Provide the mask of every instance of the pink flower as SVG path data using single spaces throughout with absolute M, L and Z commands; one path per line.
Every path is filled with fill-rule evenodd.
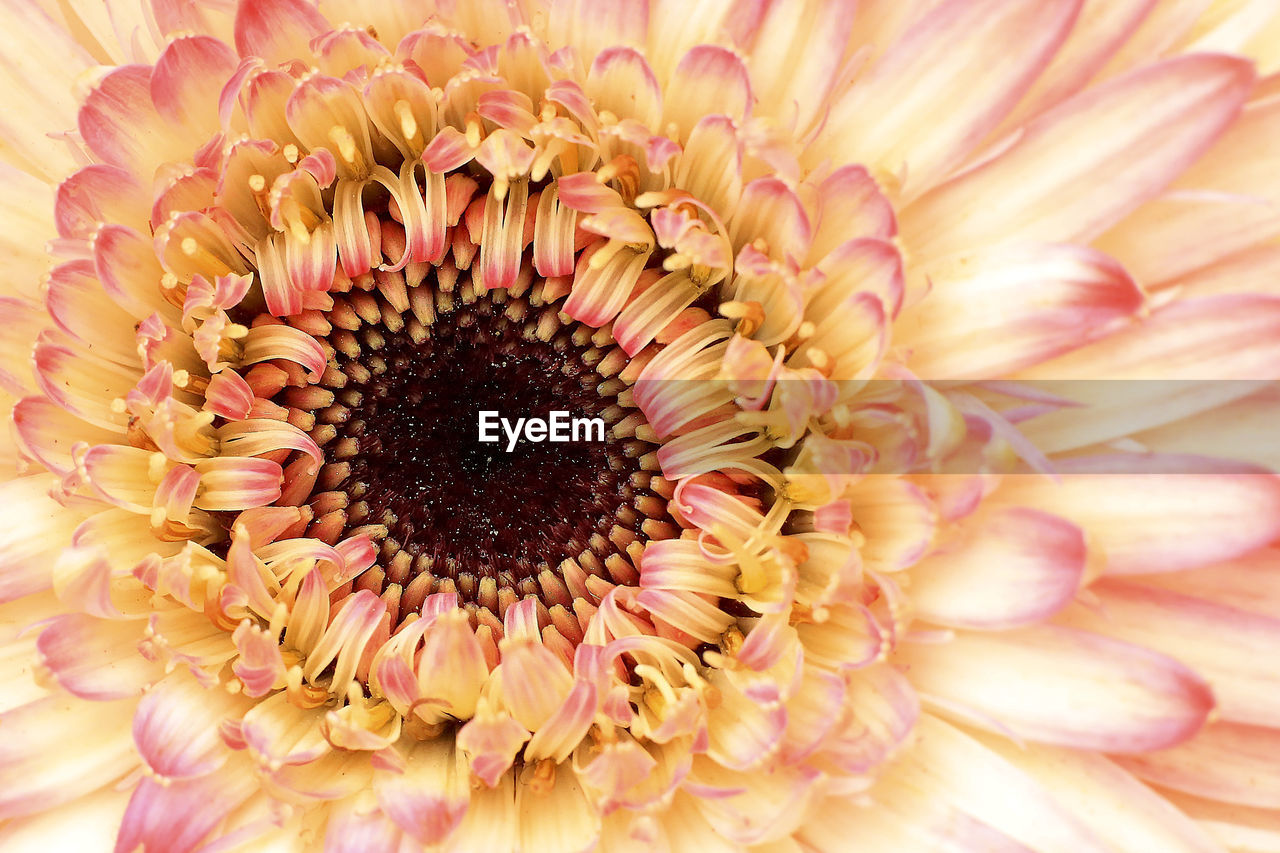
M 203 3 L 5 3 L 4 79 L 0 398 L 13 426 L 1 441 L 0 612 L 0 819 L 4 849 L 454 851 L 717 850 L 1257 850 L 1280 844 L 1280 677 L 1275 666 L 1280 484 L 1272 472 L 1280 300 L 1274 294 L 1280 191 L 1271 151 L 1280 129 L 1275 5 L 995 0 L 730 2 L 245 0 Z M 527 419 L 562 410 L 609 424 L 607 441 L 485 443 L 475 432 L 480 411 Z

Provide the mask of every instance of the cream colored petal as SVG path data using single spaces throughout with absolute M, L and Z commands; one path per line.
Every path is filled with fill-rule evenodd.
M 1063 475 L 1058 482 L 1032 475 L 1008 478 L 990 500 L 1003 505 L 1035 507 L 1070 519 L 1085 528 L 1090 549 L 1105 559 L 1106 571 L 1116 574 L 1146 574 L 1192 568 L 1242 556 L 1280 536 L 1280 481 L 1265 475 L 1232 475 L 1135 473 Z
M 46 243 L 57 236 L 53 215 L 54 189 L 45 179 L 25 172 L 17 166 L 0 162 L 0 185 L 5 188 L 0 194 L 0 252 L 6 260 L 0 274 L 0 296 L 17 295 L 38 298 L 42 279 L 53 265 L 45 249 Z M 41 148 L 46 149 L 53 147 L 48 140 L 43 140 Z M 9 114 L 7 110 L 0 112 L 0 123 Z
M 75 168 L 77 162 L 68 143 L 50 139 L 49 135 L 75 130 L 76 122 L 76 101 L 73 91 L 80 75 L 94 64 L 91 56 L 37 6 L 30 3 L 6 3 L 0 10 L 0 85 L 5 93 L 5 108 L 0 114 L 0 158 L 22 170 L 49 182 L 63 178 Z
M 1031 776 L 1064 807 L 1087 820 L 1115 853 L 1147 853 L 1157 850 L 1173 853 L 1222 853 L 1213 839 L 1175 806 L 1104 757 L 1074 750 L 1030 744 L 1020 745 L 1001 737 L 981 734 L 975 738 L 993 752 Z
M 1194 671 L 1171 657 L 1138 646 L 1086 631 L 1045 625 L 1008 631 L 986 633 L 958 631 L 950 641 L 900 645 L 895 661 L 906 667 L 924 705 L 955 715 L 964 722 L 1003 736 L 1091 751 L 1133 753 L 1168 747 L 1195 735 L 1214 707 L 1212 690 Z
M 1083 93 L 1038 118 L 999 156 L 926 194 L 901 213 L 899 221 L 904 246 L 922 268 L 954 253 L 1004 241 L 1076 242 L 1091 239 L 1168 185 L 1213 143 L 1237 116 L 1254 84 L 1253 66 L 1238 58 L 1214 55 L 1191 55 L 1155 64 Z
M 1216 719 L 1258 726 L 1271 726 L 1280 720 L 1280 675 L 1270 651 L 1280 646 L 1280 619 L 1253 614 L 1186 595 L 1144 586 L 1139 582 L 1108 580 L 1091 588 L 1098 600 L 1096 609 L 1074 608 L 1061 616 L 1062 621 L 1155 649 L 1194 668 L 1211 685 L 1218 704 Z
M 1046 65 L 1066 35 L 1078 10 L 1079 0 L 1013 3 L 1000 0 L 950 0 L 930 12 L 846 93 L 835 100 L 826 123 L 806 152 L 807 162 L 862 163 L 876 171 L 902 178 L 905 197 L 913 197 L 936 184 L 971 151 L 1012 107 Z M 993 55 L 1001 57 L 997 72 L 991 63 Z
M 1143 285 L 1156 285 L 1186 274 L 1280 235 L 1280 154 L 1274 141 L 1280 137 L 1280 98 L 1250 105 L 1222 138 L 1159 199 L 1140 208 L 1097 239 L 1096 246 L 1114 255 Z
M 806 844 L 821 851 L 857 850 L 881 853 L 912 850 L 957 852 L 966 851 L 1037 851 L 1041 853 L 1074 853 L 1106 850 L 1102 827 L 1094 827 L 1069 812 L 1030 776 L 999 757 L 971 737 L 934 717 L 922 717 L 917 740 L 887 769 L 862 801 L 839 806 L 831 802 L 800 830 L 799 837 Z
M 48 853 L 53 850 L 74 850 L 83 853 L 110 853 L 114 847 L 114 838 L 129 798 L 129 793 L 106 787 L 84 797 L 28 817 L 10 821 L 0 829 L 0 847 L 12 853 Z
M 1159 0 L 1085 0 L 1075 23 L 1062 47 L 1018 106 L 992 136 L 997 138 L 1074 94 L 1089 83 L 1094 74 L 1116 53 L 1154 11 L 1163 5 Z

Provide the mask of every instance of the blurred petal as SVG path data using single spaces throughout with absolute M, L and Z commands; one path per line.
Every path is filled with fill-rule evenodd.
M 1059 627 L 1041 626 L 994 634 L 958 632 L 951 641 L 902 647 L 900 654 L 914 685 L 926 696 L 935 695 L 968 713 L 967 721 L 1000 734 L 1079 749 L 1121 753 L 1142 752 L 1174 745 L 1196 734 L 1215 704 L 1209 688 L 1193 671 L 1169 657 L 1101 635 Z

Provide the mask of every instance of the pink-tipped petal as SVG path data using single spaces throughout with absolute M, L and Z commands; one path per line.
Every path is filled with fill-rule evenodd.
M 176 39 L 169 44 L 156 62 L 150 82 L 152 100 L 159 115 L 167 121 L 182 125 L 201 136 L 210 135 L 219 128 L 218 101 L 223 85 L 235 72 L 239 63 L 234 51 L 222 41 L 208 36 L 184 36 Z
M 207 775 L 223 765 L 227 754 L 219 733 L 219 725 L 238 708 L 243 709 L 245 702 L 228 693 L 208 691 L 182 672 L 165 679 L 146 694 L 140 702 L 132 724 L 134 739 L 140 753 L 150 769 L 162 779 L 179 780 Z
M 140 695 L 144 687 L 158 680 L 164 674 L 163 664 L 147 660 L 138 653 L 138 646 L 143 637 L 143 629 L 137 622 L 100 619 L 81 614 L 64 614 L 50 621 L 41 632 L 37 645 L 40 663 L 62 687 L 81 698 L 103 701 Z
M 141 180 L 126 169 L 108 164 L 93 164 L 76 172 L 59 185 L 55 205 L 55 217 L 60 237 L 88 238 L 101 223 L 120 223 L 136 229 L 147 226 L 146 215 L 150 206 L 150 199 Z
M 1090 547 L 1105 558 L 1105 570 L 1111 574 L 1141 574 L 1191 568 L 1240 556 L 1280 536 L 1280 480 L 1264 475 L 1230 475 L 1137 473 L 1108 475 L 1077 474 L 1064 476 L 1059 482 L 1031 476 L 1008 479 L 993 498 L 998 504 L 1035 507 L 1072 520 L 1085 530 Z
M 926 715 L 919 720 L 919 740 L 881 776 L 864 805 L 835 810 L 829 821 L 814 821 L 800 830 L 800 840 L 819 849 L 856 849 L 886 853 L 897 850 L 1000 851 L 1088 851 L 1098 853 L 1112 849 L 1103 843 L 1104 832 L 1068 811 L 1030 775 L 1021 771 L 966 734 L 939 719 Z
M 911 568 L 911 603 L 922 618 L 950 626 L 991 630 L 1009 628 L 1043 621 L 1071 602 L 1082 580 L 1086 562 L 1085 538 L 1079 527 L 1059 517 L 1031 509 L 1017 508 L 976 517 L 968 524 L 961 540 L 945 542 L 936 553 Z
M 381 776 L 375 786 L 379 804 L 389 819 L 421 844 L 436 844 L 445 840 L 457 827 L 467 810 L 469 794 L 466 766 L 453 745 L 442 740 L 423 743 L 412 751 L 402 774 Z
M 998 247 L 971 255 L 929 277 L 934 288 L 920 303 L 902 317 L 894 342 L 910 353 L 908 364 L 917 376 L 927 379 L 995 378 L 1028 367 L 1079 347 L 1135 314 L 1145 303 L 1141 290 L 1118 263 L 1095 250 L 1067 245 Z
M 941 186 L 909 206 L 900 217 L 903 241 L 922 267 L 944 257 L 1001 241 L 1066 242 L 1089 240 L 1160 191 L 1211 145 L 1238 113 L 1254 84 L 1253 66 L 1242 58 L 1214 55 L 1187 55 L 1161 62 L 1085 92 L 1033 121 L 1007 152 Z
M 636 120 L 651 130 L 657 130 L 662 116 L 662 91 L 643 54 L 633 49 L 624 47 L 609 47 L 595 58 L 586 82 L 586 93 L 590 97 L 597 112 L 607 110 L 619 118 Z
M 153 779 L 143 779 L 134 790 L 116 840 L 115 853 L 129 853 L 136 850 L 163 850 L 167 853 L 192 853 L 233 811 L 258 790 L 257 780 L 249 767 L 237 763 L 207 776 L 165 784 Z M 183 820 L 173 820 L 176 814 L 182 814 Z
M 762 239 L 765 247 L 761 251 L 778 260 L 791 260 L 797 263 L 807 255 L 812 232 L 811 226 L 803 205 L 796 193 L 777 177 L 763 177 L 755 180 L 745 186 L 730 225 L 731 238 L 737 247 Z
M 52 583 L 52 569 L 63 546 L 77 526 L 78 518 L 48 496 L 55 483 L 54 478 L 46 473 L 10 480 L 0 485 L 0 505 L 23 508 L 23 523 L 7 525 L 0 529 L 0 603 L 13 601 L 49 588 Z
M 282 478 L 281 466 L 273 460 L 251 458 L 217 457 L 199 461 L 194 467 L 201 476 L 201 487 L 195 501 L 195 506 L 208 511 L 229 511 L 269 505 L 280 497 Z
M 851 165 L 839 168 L 825 179 L 819 187 L 819 203 L 815 229 L 810 249 L 810 261 L 819 261 L 838 246 L 848 241 L 851 236 L 886 239 L 890 238 L 898 231 L 893 207 L 877 183 L 863 166 Z
M 1150 317 L 1065 355 L 1023 371 L 1019 376 L 1034 379 L 1093 379 L 1102 375 L 1112 379 L 1194 379 L 1199 380 L 1272 379 L 1280 375 L 1276 367 L 1280 350 L 1280 297 L 1254 294 L 1231 294 L 1174 302 L 1152 313 Z
M 665 106 L 665 121 L 675 122 L 681 133 L 681 139 L 685 141 L 699 120 L 708 115 L 725 115 L 740 123 L 749 114 L 753 100 L 749 74 L 740 57 L 729 49 L 712 45 L 699 45 L 688 51 L 680 61 L 667 87 L 667 91 L 678 92 L 679 97 L 669 99 Z
M 1280 644 L 1280 620 L 1193 597 L 1134 583 L 1108 580 L 1089 588 L 1097 598 L 1094 608 L 1076 607 L 1062 616 L 1069 624 L 1142 645 L 1168 655 L 1195 669 L 1211 686 L 1217 699 L 1219 719 L 1258 726 L 1274 725 L 1280 717 L 1280 675 L 1266 652 Z
M 1221 722 L 1209 725 L 1195 738 L 1174 748 L 1144 755 L 1118 758 L 1120 765 L 1148 783 L 1217 801 L 1271 810 L 1280 809 L 1280 729 Z
M 548 40 L 552 49 L 571 44 L 589 66 L 599 52 L 614 46 L 642 46 L 646 40 L 649 18 L 649 0 L 553 0 L 548 4 Z
M 164 299 L 157 285 L 164 272 L 157 259 L 151 241 L 135 230 L 123 226 L 109 225 L 101 229 L 93 240 L 94 271 L 108 295 L 121 309 L 142 320 L 156 312 L 163 317 L 176 319 L 179 315 L 178 309 Z
M 131 701 L 111 702 L 90 702 L 63 695 L 50 696 L 0 714 L 0 724 L 7 732 L 0 744 L 0 818 L 7 819 L 40 812 L 73 800 L 122 778 L 139 766 L 134 746 L 129 736 L 129 722 L 135 703 Z M 93 738 L 68 739 L 68 731 L 95 731 Z
M 309 41 L 329 29 L 329 25 L 315 7 L 301 0 L 240 0 L 237 7 L 234 29 L 236 48 L 241 57 L 258 56 L 273 64 L 310 56 Z
M 1142 752 L 1172 746 L 1196 734 L 1215 704 L 1210 688 L 1196 673 L 1170 657 L 1097 634 L 1060 627 L 1042 626 L 994 634 L 959 632 L 949 642 L 900 646 L 901 663 L 907 665 L 911 681 L 923 695 L 938 697 L 945 707 L 965 716 L 966 721 L 1001 734 L 1080 749 L 1122 753 Z
M 179 133 L 158 114 L 151 98 L 152 68 L 141 65 L 122 65 L 109 72 L 90 93 L 78 115 L 78 128 L 87 145 L 100 161 L 125 169 L 142 182 L 149 184 L 159 163 L 171 159 L 190 158 L 194 148 L 205 140 L 190 141 L 186 134 Z
M 1122 853 L 1145 853 L 1156 850 L 1172 853 L 1221 853 L 1221 848 L 1199 824 L 1160 793 L 1153 791 L 1111 760 L 1095 754 L 1034 744 L 1018 744 L 998 735 L 978 735 L 977 739 L 990 750 L 1032 777 L 1051 794 L 1060 805 L 1078 815 L 1088 815 L 1091 826 L 1104 827 L 1108 848 Z M 1143 760 L 1125 757 L 1122 762 Z M 1207 727 L 1191 744 L 1205 735 Z
M 837 101 L 819 138 L 810 149 L 809 158 L 866 164 L 888 174 L 905 173 L 908 197 L 933 186 L 976 147 L 1014 105 L 1048 63 L 1072 26 L 1081 3 L 1077 0 L 1055 0 L 1033 3 L 1007 3 L 1002 0 L 952 0 L 939 5 L 907 32 L 851 90 Z M 1000 55 L 1000 73 L 985 73 L 994 52 Z

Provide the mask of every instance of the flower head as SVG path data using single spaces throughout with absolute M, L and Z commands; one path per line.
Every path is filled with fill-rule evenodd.
M 1267 31 L 1279 18 L 1266 4 L 1191 14 L 1177 4 L 951 0 L 930 4 L 441 0 L 391 4 L 273 0 L 186 4 L 148 0 L 133 10 L 6 4 L 6 58 L 40 68 L 0 129 L 10 199 L 1 214 L 14 263 L 4 279 L 0 386 L 14 426 L 1 493 L 16 513 L 0 532 L 0 609 L 13 698 L 1 715 L 0 811 L 13 844 L 70 822 L 116 851 L 244 849 L 555 851 L 654 849 L 1211 849 L 1275 815 L 1276 785 L 1255 755 L 1274 753 L 1275 672 L 1257 657 L 1280 633 L 1253 585 L 1275 585 L 1270 544 L 1280 536 L 1280 484 L 1241 447 L 1194 448 L 1195 438 L 1271 412 L 1278 303 L 1257 272 L 1274 266 L 1276 172 L 1263 163 L 1277 114 Z M 486 444 L 483 416 L 567 414 L 608 425 L 608 438 L 542 446 L 531 428 Z M 1107 388 L 1102 378 L 1175 380 Z

